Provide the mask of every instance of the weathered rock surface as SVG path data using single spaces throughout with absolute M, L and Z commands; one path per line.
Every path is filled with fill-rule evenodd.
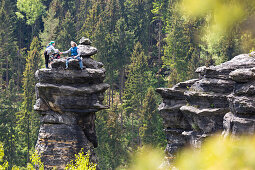
M 255 100 L 254 96 L 255 92 L 255 56 L 246 54 L 242 54 L 233 58 L 233 59 L 220 65 L 207 67 L 205 66 L 199 68 L 195 71 L 199 74 L 199 80 L 191 80 L 178 84 L 172 88 L 160 88 L 156 91 L 161 94 L 163 101 L 159 108 L 159 109 L 164 120 L 164 124 L 166 132 L 168 143 L 166 150 L 169 154 L 171 156 L 183 146 L 187 145 L 191 145 L 195 147 L 199 147 L 204 139 L 209 136 L 214 135 L 215 133 L 224 131 L 224 135 L 233 134 L 254 134 L 255 126 Z
M 65 64 L 65 59 L 58 59 L 53 61 L 51 69 L 41 69 L 37 71 L 35 75 L 39 82 L 36 85 L 36 97 L 37 99 L 34 108 L 41 116 L 41 125 L 36 146 L 36 150 L 38 151 L 45 166 L 45 169 L 64 169 L 66 164 L 73 160 L 75 156 L 82 148 L 86 151 L 90 150 L 92 154 L 91 160 L 96 163 L 97 159 L 93 151 L 93 150 L 97 145 L 97 138 L 95 130 L 95 113 L 102 109 L 108 108 L 102 104 L 104 97 L 104 93 L 110 85 L 103 83 L 105 76 L 105 70 L 102 63 L 96 61 L 89 57 L 92 53 L 88 52 L 87 49 L 81 49 L 82 53 L 90 54 L 83 58 L 83 62 L 86 67 L 86 70 L 80 70 L 79 65 L 77 60 L 70 60 L 69 66 L 69 70 L 64 70 Z M 87 39 L 81 39 L 82 46 L 88 46 L 89 43 Z
M 80 45 L 91 45 L 92 43 L 88 38 L 82 37 L 79 42 Z
M 81 52 L 81 56 L 84 57 L 88 57 L 93 55 L 97 53 L 97 49 L 96 48 L 89 45 L 78 45 L 78 47 Z
M 82 37 L 79 42 L 80 44 L 79 43 L 78 47 L 81 53 L 81 57 L 89 57 L 97 53 L 97 48 L 91 46 L 92 43 L 88 38 Z
M 168 143 L 166 148 L 166 152 L 169 158 L 172 158 L 178 149 L 182 147 L 187 143 L 186 138 L 187 137 L 181 134 L 184 133 L 182 132 L 191 130 L 191 127 L 187 120 L 184 116 L 180 109 L 182 106 L 186 105 L 187 101 L 186 102 L 184 93 L 193 83 L 197 81 L 197 79 L 193 79 L 195 80 L 191 80 L 184 82 L 182 82 L 176 85 L 172 88 L 157 88 L 159 89 L 155 90 L 163 96 L 163 101 L 162 103 L 159 107 L 160 113 L 163 118 L 163 123 L 165 128 L 166 136 Z
M 255 68 L 246 68 L 244 69 L 238 69 L 230 73 L 230 77 L 236 82 L 234 90 L 228 97 L 229 102 L 230 106 L 230 112 L 224 116 L 224 128 L 225 129 L 223 133 L 225 135 L 235 135 L 246 134 L 251 135 L 255 133 L 255 95 L 254 97 L 255 91 Z
M 89 57 L 85 57 L 83 61 L 83 65 L 87 68 L 95 69 L 99 69 L 103 67 L 103 64 L 100 62 L 98 62 Z M 66 68 L 65 67 L 66 60 L 64 59 L 55 59 L 51 65 L 52 69 L 57 70 Z M 72 60 L 69 60 L 69 64 L 68 66 L 70 67 L 68 67 L 70 70 L 75 69 L 79 69 L 79 67 L 78 60 L 74 59 L 70 59 Z

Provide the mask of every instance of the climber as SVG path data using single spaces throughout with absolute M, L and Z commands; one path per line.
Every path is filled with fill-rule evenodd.
M 60 52 L 60 54 L 64 54 L 71 53 L 71 57 L 68 57 L 66 60 L 66 68 L 64 69 L 68 69 L 68 63 L 70 59 L 77 59 L 79 62 L 80 68 L 81 70 L 85 68 L 83 66 L 82 59 L 80 57 L 80 51 L 77 46 L 77 44 L 73 41 L 71 41 L 71 47 L 68 51 L 62 52 Z
M 55 47 L 55 42 L 53 41 L 51 41 L 46 48 L 46 50 L 44 52 L 45 60 L 45 64 L 46 68 L 50 68 L 48 67 L 49 59 L 50 54 L 54 53 L 58 53 L 59 51 L 53 47 Z
M 60 56 L 58 48 L 57 50 L 56 48 L 57 52 L 54 52 L 49 58 L 49 62 L 50 66 L 51 64 L 54 60 L 55 59 L 60 59 Z

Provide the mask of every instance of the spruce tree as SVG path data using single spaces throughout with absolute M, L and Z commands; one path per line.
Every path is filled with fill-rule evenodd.
M 143 104 L 141 111 L 141 119 L 142 125 L 141 129 L 142 143 L 146 145 L 151 145 L 155 147 L 159 146 L 160 147 L 164 147 L 165 145 L 165 134 L 163 131 L 163 123 L 157 108 L 158 108 L 158 104 L 156 95 L 155 94 L 154 89 L 151 87 L 150 87 L 144 99 Z
M 15 67 L 18 63 L 16 59 L 16 54 L 17 48 L 15 40 L 13 37 L 13 32 L 11 20 L 12 16 L 10 15 L 12 11 L 7 11 L 10 7 L 9 1 L 3 0 L 0 5 L 0 22 L 5 24 L 0 24 L 0 42 L 1 40 L 0 47 L 0 60 L 1 64 L 0 71 L 0 75 L 2 75 L 1 85 L 4 85 L 5 82 L 5 86 L 7 89 L 10 80 L 14 73 L 17 71 Z
M 70 48 L 70 42 L 72 41 L 76 41 L 76 38 L 75 21 L 69 10 L 66 11 L 65 17 L 60 24 L 60 31 L 56 40 L 57 44 L 57 47 L 62 50 L 66 50 Z
M 143 104 L 143 100 L 145 96 L 148 86 L 149 81 L 148 72 L 148 58 L 144 53 L 143 49 L 140 43 L 139 42 L 135 45 L 133 53 L 131 57 L 131 62 L 128 68 L 128 72 L 124 97 L 124 102 L 123 106 L 127 115 L 128 119 L 128 125 L 130 129 L 130 134 L 129 138 L 130 140 L 130 144 L 133 149 L 137 148 L 136 147 L 141 145 L 141 140 L 139 132 L 140 130 L 141 125 L 140 118 L 140 112 L 142 108 Z
M 117 104 L 116 104 L 106 111 L 102 111 L 98 117 L 97 118 L 97 131 L 99 142 L 99 146 L 96 150 L 100 156 L 99 161 L 101 166 L 102 165 L 104 169 L 115 169 L 121 165 L 125 164 L 128 157 L 127 149 L 126 144 L 125 137 L 124 133 L 126 133 L 121 127 L 121 123 L 119 117 L 119 115 L 120 109 L 117 108 Z
M 47 17 L 43 17 L 42 19 L 44 23 L 44 29 L 42 33 L 40 33 L 40 39 L 42 40 L 42 44 L 43 46 L 47 46 L 47 44 L 51 41 L 55 40 L 58 35 L 57 33 L 59 25 L 59 17 L 58 19 L 57 14 L 58 8 L 60 8 L 61 7 L 59 2 L 57 1 L 59 0 L 53 0 L 50 5 L 49 10 L 47 12 Z
M 24 78 L 23 79 L 23 100 L 22 105 L 20 110 L 16 115 L 18 121 L 17 124 L 17 129 L 19 137 L 19 147 L 18 149 L 20 153 L 20 159 L 23 164 L 29 162 L 29 157 L 31 149 L 34 147 L 37 136 L 39 126 L 39 122 L 37 114 L 33 112 L 33 106 L 35 102 L 35 88 L 36 80 L 34 74 L 41 64 L 40 51 L 40 43 L 37 37 L 34 37 L 30 47 L 30 51 L 28 53 L 28 57 L 27 57 L 25 70 L 23 74 Z
M 15 114 L 18 110 L 19 98 L 17 92 L 17 88 L 14 83 L 14 79 L 11 79 L 9 85 L 5 90 L 1 90 L 0 99 L 0 118 L 1 116 L 0 123 L 0 140 L 2 143 L 5 149 L 5 157 L 8 162 L 10 167 L 17 163 L 17 158 L 16 145 L 19 145 L 16 141 L 17 137 L 17 135 L 15 132 L 15 127 L 16 121 Z

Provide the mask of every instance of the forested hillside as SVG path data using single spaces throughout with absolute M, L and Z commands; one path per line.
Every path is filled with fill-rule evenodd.
M 239 28 L 233 29 L 216 41 L 213 37 L 201 36 L 208 22 L 208 18 L 188 19 L 182 16 L 176 6 L 181 0 L 0 0 L 0 7 L 0 86 L 0 140 L 5 149 L 5 158 L 9 163 L 10 167 L 15 166 L 25 166 L 34 150 L 40 122 L 38 116 L 33 110 L 35 99 L 34 87 L 36 82 L 34 75 L 35 71 L 44 66 L 43 51 L 50 41 L 56 41 L 56 48 L 62 51 L 70 49 L 70 41 L 78 42 L 81 37 L 87 37 L 93 42 L 93 46 L 97 47 L 99 51 L 95 57 L 97 61 L 103 62 L 107 71 L 106 80 L 110 87 L 105 98 L 106 104 L 111 108 L 97 114 L 97 120 L 96 124 L 99 146 L 96 151 L 99 158 L 99 164 L 102 169 L 114 169 L 118 167 L 124 167 L 129 163 L 130 157 L 139 147 L 148 144 L 158 147 L 164 147 L 166 141 L 160 116 L 157 109 L 161 99 L 155 92 L 156 87 L 170 87 L 178 82 L 196 77 L 193 70 L 202 65 L 211 65 L 229 60 L 239 53 L 251 51 L 255 41 L 250 32 L 241 32 Z

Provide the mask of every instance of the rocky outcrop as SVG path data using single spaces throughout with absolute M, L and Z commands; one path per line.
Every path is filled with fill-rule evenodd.
M 253 133 L 255 128 L 252 114 L 255 110 L 253 96 L 255 93 L 253 85 L 252 85 L 255 78 L 255 58 L 247 54 L 242 54 L 229 61 L 217 66 L 212 66 L 208 67 L 204 66 L 197 69 L 196 71 L 199 75 L 199 79 L 195 80 L 191 80 L 178 84 L 172 88 L 160 88 L 156 90 L 162 95 L 163 103 L 158 107 L 164 120 L 164 124 L 168 142 L 166 150 L 169 155 L 173 156 L 173 154 L 185 145 L 191 145 L 195 147 L 199 147 L 203 139 L 216 133 L 221 133 L 225 129 L 224 134 L 232 133 L 235 134 L 244 132 L 246 127 L 246 132 Z
M 84 37 L 79 46 L 84 46 L 80 48 L 81 52 L 81 56 L 83 59 L 83 63 L 86 69 L 80 71 L 78 61 L 74 60 L 70 60 L 69 66 L 69 70 L 64 70 L 65 66 L 65 59 L 58 59 L 54 60 L 51 66 L 51 69 L 41 69 L 36 72 L 36 77 L 39 81 L 36 85 L 36 97 L 37 99 L 34 108 L 41 116 L 41 124 L 37 142 L 36 149 L 39 153 L 46 169 L 64 169 L 66 164 L 71 161 L 78 152 L 84 147 L 84 151 L 91 150 L 92 154 L 91 161 L 96 162 L 97 160 L 93 150 L 97 145 L 97 138 L 95 130 L 95 113 L 100 110 L 108 108 L 102 104 L 104 97 L 104 93 L 109 86 L 103 82 L 105 77 L 105 70 L 102 63 L 96 61 L 89 57 L 97 52 L 96 48 L 90 46 L 91 43 L 84 43 Z
M 155 90 L 162 95 L 163 99 L 163 101 L 159 107 L 159 109 L 160 113 L 163 118 L 163 122 L 165 129 L 166 136 L 168 143 L 167 142 L 166 152 L 168 157 L 171 158 L 173 157 L 175 152 L 180 148 L 184 146 L 187 142 L 185 136 L 182 135 L 182 132 L 191 130 L 191 127 L 187 120 L 184 116 L 182 112 L 180 110 L 181 107 L 186 105 L 188 103 L 186 102 L 184 93 L 194 83 L 198 79 L 193 79 L 195 80 L 190 80 L 186 82 L 183 82 L 179 83 L 172 88 L 159 88 Z
M 255 77 L 255 68 L 250 68 L 246 69 L 238 69 L 230 73 L 230 76 L 236 83 L 234 90 L 232 94 L 228 96 L 228 98 L 230 105 L 230 112 L 224 116 L 224 128 L 225 129 L 223 133 L 225 135 L 237 135 L 244 134 L 248 135 L 249 134 L 253 135 L 255 132 Z

